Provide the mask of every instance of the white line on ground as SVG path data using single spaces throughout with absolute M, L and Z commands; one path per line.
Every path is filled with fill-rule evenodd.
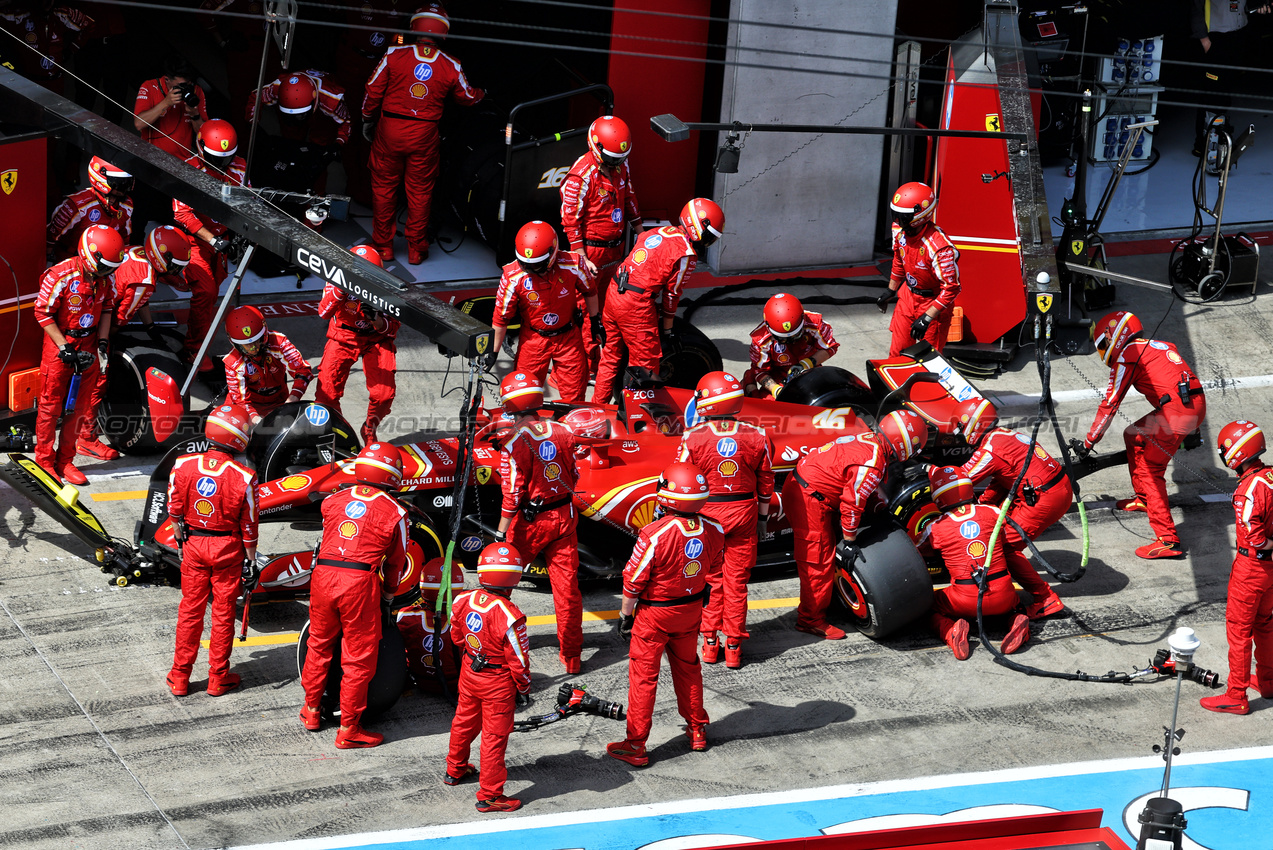
M 618 820 L 844 798 L 985 784 L 1162 767 L 1162 757 L 1148 756 L 939 776 L 722 797 L 511 818 L 497 823 L 474 822 L 281 842 L 238 847 L 233 850 L 324 850 L 435 839 L 455 836 L 489 834 Z M 1184 754 L 1173 759 L 1176 766 L 1273 758 L 1273 745 L 1253 748 Z
M 1201 381 L 1203 386 L 1207 392 L 1260 388 L 1273 386 L 1273 374 Z M 997 408 L 1003 410 L 1026 407 L 1037 407 L 1041 394 L 1024 394 L 1012 392 L 986 392 L 987 396 L 992 398 Z M 1088 389 L 1078 389 L 1055 392 L 1051 396 L 1056 404 L 1101 399 L 1104 391 Z

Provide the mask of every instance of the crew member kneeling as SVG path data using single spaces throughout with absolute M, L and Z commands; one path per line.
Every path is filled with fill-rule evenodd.
M 376 443 L 364 448 L 355 460 L 355 486 L 336 491 L 322 502 L 323 530 L 311 582 L 310 625 L 307 655 L 301 677 L 306 699 L 299 716 L 306 729 L 314 732 L 321 728 L 320 706 L 336 641 L 341 641 L 340 729 L 334 742 L 337 749 L 375 747 L 383 741 L 382 735 L 364 730 L 359 723 L 366 709 L 368 687 L 374 674 L 381 631 L 381 602 L 392 601 L 392 592 L 406 563 L 407 511 L 390 493 L 397 491 L 402 475 L 401 453 L 393 445 Z
M 479 776 L 476 809 L 482 813 L 510 812 L 522 807 L 520 800 L 503 795 L 506 778 L 505 753 L 512 726 L 515 706 L 530 706 L 529 644 L 524 615 L 510 599 L 511 591 L 520 582 L 524 561 L 515 548 L 507 543 L 495 543 L 485 547 L 478 559 L 477 571 L 480 588 L 461 594 L 453 604 L 450 635 L 454 644 L 463 648 L 467 656 L 460 670 L 459 697 L 451 730 L 444 783 L 452 787 L 473 776 Z M 472 743 L 480 733 L 482 737 L 480 758 L 481 773 L 468 761 Z
M 250 427 L 245 409 L 228 403 L 211 410 L 205 424 L 205 436 L 210 444 L 208 452 L 179 456 L 170 474 L 168 486 L 168 508 L 181 549 L 181 602 L 179 607 L 173 664 L 166 681 L 172 694 L 185 697 L 202 637 L 205 613 L 211 596 L 211 630 L 207 695 L 219 697 L 238 687 L 241 677 L 229 671 L 236 603 L 241 578 L 250 580 L 255 561 L 258 530 L 258 481 L 254 471 L 234 459 L 248 444 Z
M 835 339 L 830 325 L 819 313 L 806 311 L 798 299 L 786 292 L 770 297 L 764 308 L 764 321 L 751 332 L 750 355 L 751 366 L 744 376 L 743 384 L 749 396 L 776 398 L 785 384 L 804 372 L 825 362 L 838 351 L 839 345 Z
M 284 404 L 300 400 L 313 376 L 312 368 L 286 336 L 279 332 L 269 331 L 262 313 L 256 307 L 243 306 L 230 310 L 224 326 L 234 350 L 224 358 L 228 401 L 242 406 L 249 412 L 253 426 Z M 290 390 L 286 396 L 283 392 L 290 382 Z
M 981 605 L 983 615 L 991 616 L 1012 612 L 1020 603 L 1007 566 L 1002 531 L 992 554 L 988 552 L 990 539 L 1001 512 L 997 506 L 975 503 L 973 483 L 956 467 L 939 467 L 930 474 L 933 501 L 944 513 L 925 528 L 917 545 L 922 554 L 938 553 L 942 558 L 951 576 L 951 585 L 935 592 L 931 625 L 960 661 L 970 658 L 969 618 L 976 618 L 980 580 L 988 583 Z M 1000 646 L 1002 654 L 1012 654 L 1029 639 L 1029 618 L 1018 612 Z
M 724 533 L 717 523 L 697 515 L 710 495 L 707 480 L 699 468 L 690 463 L 674 462 L 664 470 L 656 491 L 657 504 L 670 513 L 642 527 L 625 570 L 619 634 L 629 641 L 629 683 L 626 740 L 606 745 L 609 756 L 639 767 L 649 763 L 645 745 L 650 733 L 659 672 L 663 656 L 667 655 L 679 712 L 687 724 L 686 731 L 693 752 L 707 750 L 706 725 L 710 722 L 703 704 L 702 674 L 697 651 L 697 639 L 701 626 L 703 604 L 708 593 L 707 574 L 721 571 L 724 557 Z

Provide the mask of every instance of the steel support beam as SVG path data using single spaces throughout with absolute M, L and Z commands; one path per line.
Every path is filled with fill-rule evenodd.
M 361 259 L 258 198 L 251 190 L 229 187 L 88 110 L 0 66 L 0 114 L 6 124 L 38 127 L 92 154 L 98 154 L 168 196 L 188 204 L 211 217 L 254 244 L 327 280 L 377 309 L 390 314 L 443 347 L 469 359 L 487 352 L 494 334 L 491 327 Z

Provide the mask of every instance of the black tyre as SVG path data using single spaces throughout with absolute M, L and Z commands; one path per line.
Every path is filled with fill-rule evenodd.
M 885 637 L 927 613 L 932 606 L 933 586 L 925 564 L 905 530 L 883 524 L 862 530 L 857 539 L 864 555 L 846 572 L 837 567 L 835 579 L 837 594 L 847 609 L 851 619 L 858 630 L 869 637 L 876 639 Z
M 178 388 L 185 370 L 171 354 L 144 348 L 112 351 L 109 364 L 108 380 L 98 412 L 98 421 L 101 432 L 118 451 L 127 454 L 152 454 L 164 450 L 182 438 L 190 435 L 184 399 L 162 414 L 166 421 L 158 422 L 152 421 L 152 409 L 158 409 L 147 396 L 147 376 L 154 372 L 152 380 L 172 380 Z
M 256 468 L 259 482 L 264 483 L 297 471 L 305 471 L 341 459 L 356 456 L 361 447 L 356 430 L 338 413 L 323 405 L 301 401 L 283 405 L 264 419 L 254 431 L 246 454 Z
M 850 407 L 869 425 L 873 425 L 876 402 L 875 395 L 866 383 L 849 371 L 838 367 L 824 365 L 802 373 L 784 386 L 777 397 L 778 401 L 830 408 Z
M 695 326 L 679 317 L 675 317 L 673 331 L 680 345 L 680 349 L 661 358 L 660 375 L 668 385 L 691 389 L 695 388 L 702 377 L 710 372 L 723 370 L 723 359 L 715 344 Z
M 889 512 L 914 540 L 918 539 L 925 526 L 941 514 L 931 499 L 929 479 L 922 466 L 916 463 L 899 464 L 895 463 L 889 466 L 885 482 L 880 489 L 888 508 Z
M 382 619 L 382 634 L 378 649 L 376 669 L 368 688 L 366 717 L 373 717 L 389 710 L 397 701 L 406 685 L 408 672 L 404 644 L 395 622 L 385 615 Z M 324 716 L 330 717 L 339 711 L 340 686 L 342 677 L 340 640 L 336 640 L 331 663 L 328 671 L 327 684 L 322 700 L 321 710 Z M 297 652 L 298 674 L 303 672 L 307 655 L 310 624 L 307 620 L 300 633 Z

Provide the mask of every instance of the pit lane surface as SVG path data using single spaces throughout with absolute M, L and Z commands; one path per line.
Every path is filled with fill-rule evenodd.
M 1028 677 L 994 665 L 982 646 L 961 664 L 919 624 L 879 644 L 856 635 L 832 644 L 793 631 L 794 613 L 786 604 L 753 610 L 743 670 L 705 669 L 711 750 L 690 753 L 665 675 L 656 712 L 649 767 L 639 771 L 604 756 L 604 743 L 623 737 L 622 723 L 581 716 L 510 741 L 508 793 L 527 802 L 514 816 L 482 816 L 473 811 L 473 785 L 447 789 L 441 782 L 450 708 L 438 700 L 408 693 L 375 727 L 387 744 L 372 751 L 336 751 L 333 729 L 310 735 L 300 727 L 294 644 L 236 647 L 233 661 L 244 689 L 216 700 L 205 696 L 199 667 L 190 697 L 173 699 L 165 688 L 179 590 L 160 587 L 111 588 L 76 540 L 4 486 L 0 492 L 8 549 L 0 576 L 0 780 L 6 796 L 0 846 L 112 848 L 221 847 L 445 825 L 504 823 L 581 812 L 612 821 L 612 806 L 657 806 L 784 790 L 811 797 L 845 784 L 924 779 L 953 774 L 1146 756 L 1170 718 L 1171 684 L 1086 684 Z M 1172 307 L 1156 335 L 1175 341 L 1203 379 L 1213 381 L 1203 449 L 1180 454 L 1168 474 L 1174 513 L 1190 557 L 1182 561 L 1140 561 L 1131 551 L 1151 537 L 1143 516 L 1091 505 L 1130 493 L 1125 469 L 1110 469 L 1086 479 L 1093 558 L 1081 582 L 1058 588 L 1074 616 L 1046 622 L 1018 658 L 1040 668 L 1093 673 L 1142 667 L 1178 624 L 1196 628 L 1203 642 L 1197 662 L 1225 673 L 1224 596 L 1232 549 L 1231 478 L 1211 449 L 1218 427 L 1240 415 L 1273 426 L 1268 389 L 1232 379 L 1273 375 L 1266 303 L 1237 296 L 1212 305 Z M 399 394 L 384 437 L 411 437 L 455 427 L 458 397 L 440 398 L 446 364 L 431 344 L 404 330 L 399 347 Z M 536 710 L 545 710 L 559 684 L 573 677 L 602 697 L 626 702 L 626 664 L 610 621 L 585 622 L 584 675 L 562 675 L 550 624 L 531 627 Z M 1186 681 L 1179 720 L 1186 755 L 1241 748 L 1273 740 L 1271 702 L 1255 699 L 1249 718 L 1213 715 L 1196 704 L 1209 691 Z M 90 496 L 144 490 L 149 466 L 127 459 L 85 465 L 93 480 L 82 498 L 114 534 L 129 537 L 141 502 L 127 497 L 95 501 Z M 1059 410 L 1066 436 L 1082 436 L 1095 409 L 1080 391 L 1104 387 L 1108 370 L 1092 355 L 1053 363 L 1053 389 L 1072 393 Z M 832 362 L 854 370 L 887 349 L 886 320 L 870 307 L 826 310 L 843 348 Z M 716 340 L 730 368 L 741 369 L 759 308 L 704 310 L 696 321 Z M 1268 792 L 1235 782 L 1253 793 L 1247 810 L 1225 811 L 1223 824 L 1198 839 L 1211 848 L 1261 846 L 1241 838 Z M 553 847 L 636 847 L 653 839 L 641 832 L 582 827 L 556 835 Z M 1027 802 L 1065 809 L 1092 805 L 1095 785 L 1078 781 L 1034 796 L 1002 794 L 981 802 Z M 305 620 L 304 603 L 282 603 L 253 609 L 253 635 L 276 636 L 296 631 Z M 1071 514 L 1038 543 L 1061 569 L 1073 569 L 1082 543 L 1077 514 Z M 1033 360 L 1021 356 L 1005 376 L 978 385 L 1015 402 L 1039 390 Z M 324 326 L 311 316 L 274 321 L 316 363 L 322 348 Z M 260 549 L 271 554 L 312 545 L 313 527 L 265 525 Z M 1158 294 L 1124 288 L 1118 306 L 1135 308 L 1150 332 L 1169 306 Z M 794 574 L 755 577 L 753 600 L 786 600 L 799 593 Z M 945 813 L 966 805 L 918 789 L 902 811 Z M 603 613 L 618 608 L 617 585 L 586 585 L 585 609 Z M 525 588 L 514 598 L 532 618 L 553 613 L 549 594 Z M 1120 261 L 1119 270 L 1161 279 L 1162 257 Z M 1119 430 L 1148 408 L 1134 397 L 1101 448 L 1119 448 Z M 355 373 L 344 407 L 358 425 L 367 395 Z M 693 820 L 685 831 L 773 836 Z M 1116 793 L 1102 803 L 1112 824 L 1132 798 Z M 808 834 L 851 817 L 803 821 Z M 1248 783 L 1270 771 L 1261 760 L 1241 773 Z M 849 806 L 858 817 L 889 812 L 856 801 Z M 1146 766 L 1139 784 L 1152 791 L 1158 774 Z M 1006 412 L 1023 417 L 1034 413 L 1027 403 Z M 1230 787 L 1228 777 L 1196 781 Z M 837 295 L 867 292 L 840 286 Z

